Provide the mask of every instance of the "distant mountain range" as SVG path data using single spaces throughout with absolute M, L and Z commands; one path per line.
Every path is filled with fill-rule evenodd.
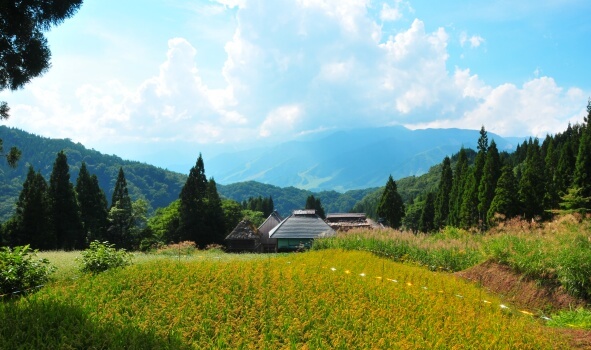
M 334 190 L 343 192 L 349 190 L 383 186 L 390 174 L 396 179 L 424 174 L 434 165 L 442 162 L 444 157 L 458 152 L 461 147 L 475 149 L 479 135 L 479 130 L 449 129 L 435 129 L 411 130 L 401 126 L 349 130 L 320 135 L 305 140 L 285 142 L 274 147 L 222 154 L 207 161 L 207 171 L 221 184 L 228 184 L 246 181 L 256 181 L 281 187 L 291 186 L 312 191 Z M 517 138 L 505 138 L 488 132 L 489 141 L 494 139 L 500 151 L 513 151 L 523 139 Z

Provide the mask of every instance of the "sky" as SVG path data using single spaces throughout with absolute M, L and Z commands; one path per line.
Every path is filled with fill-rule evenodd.
M 400 125 L 410 128 L 446 128 L 485 129 L 502 136 L 543 136 L 563 131 L 569 123 L 582 122 L 591 92 L 591 75 L 588 68 L 591 2 L 584 0 L 456 0 L 452 1 L 400 0 L 379 1 L 363 0 L 85 0 L 78 13 L 46 33 L 52 54 L 52 68 L 19 91 L 0 91 L 0 100 L 8 102 L 12 117 L 3 123 L 44 137 L 67 138 L 102 152 L 187 173 L 201 151 L 205 160 L 222 152 L 248 149 L 343 129 Z

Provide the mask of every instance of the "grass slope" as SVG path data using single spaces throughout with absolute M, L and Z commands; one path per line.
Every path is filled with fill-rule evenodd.
M 230 255 L 221 253 L 199 252 L 190 256 L 170 256 L 140 255 L 133 266 L 93 276 L 75 273 L 70 266 L 77 253 L 63 253 L 57 264 L 71 271 L 62 274 L 59 280 L 34 294 L 0 302 L 0 348 L 33 348 L 37 349 L 72 348 L 98 349 L 271 348 L 505 348 L 536 349 L 568 347 L 561 335 L 527 315 L 503 306 L 500 300 L 449 274 L 432 272 L 423 268 L 393 262 L 367 252 L 332 250 L 323 250 L 299 254 L 279 255 Z

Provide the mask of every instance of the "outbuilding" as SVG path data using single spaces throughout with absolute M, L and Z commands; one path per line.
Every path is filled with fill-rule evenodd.
M 281 223 L 283 219 L 277 211 L 273 211 L 269 216 L 258 228 L 260 235 L 263 252 L 275 252 L 277 249 L 277 239 L 272 239 L 269 234 L 271 230 Z
M 241 220 L 234 229 L 225 239 L 226 249 L 230 252 L 258 252 L 262 251 L 261 236 L 257 228 L 248 220 Z
M 334 235 L 335 231 L 321 218 L 316 213 L 312 208 L 311 210 L 299 210 L 293 211 L 292 215 L 286 218 L 269 232 L 270 238 L 277 240 L 277 251 L 292 251 L 311 247 L 313 240 L 322 237 L 328 237 Z

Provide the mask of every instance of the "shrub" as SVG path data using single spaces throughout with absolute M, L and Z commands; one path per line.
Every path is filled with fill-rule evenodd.
M 157 250 L 157 254 L 172 256 L 182 256 L 180 255 L 187 256 L 193 254 L 197 250 L 195 242 L 191 241 L 182 241 L 184 242 L 174 243 L 161 247 Z
M 123 249 L 115 249 L 114 245 L 107 242 L 94 241 L 90 243 L 90 247 L 82 252 L 81 271 L 93 273 L 95 274 L 114 268 L 127 266 L 131 264 L 131 255 Z
M 35 259 L 37 251 L 30 249 L 29 245 L 19 246 L 13 248 L 5 247 L 0 248 L 0 295 L 19 292 L 23 292 L 39 286 L 47 282 L 49 276 L 56 268 L 51 266 L 47 259 Z

